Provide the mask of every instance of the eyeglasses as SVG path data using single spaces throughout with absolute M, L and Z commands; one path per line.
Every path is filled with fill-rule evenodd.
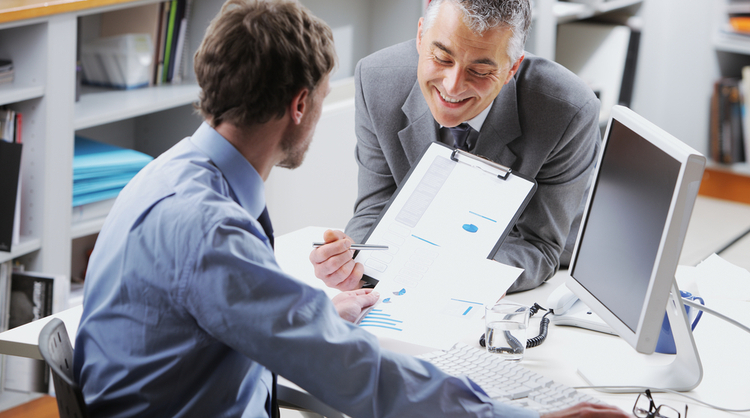
M 682 418 L 681 414 L 673 408 L 664 404 L 657 406 L 652 398 L 650 390 L 646 389 L 644 393 L 639 394 L 634 405 L 633 412 L 636 417 L 643 418 Z M 686 404 L 684 418 L 687 418 L 687 406 Z

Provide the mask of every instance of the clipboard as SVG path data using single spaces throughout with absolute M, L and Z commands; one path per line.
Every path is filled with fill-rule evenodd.
M 361 251 L 354 254 L 355 261 L 363 263 L 365 269 L 363 279 L 368 287 L 374 287 L 380 280 L 392 280 L 410 286 L 419 285 L 428 275 L 430 266 L 442 252 L 477 254 L 485 254 L 492 259 L 538 188 L 535 180 L 485 158 L 434 141 L 423 153 L 389 201 L 364 239 L 365 243 L 389 245 L 387 251 Z

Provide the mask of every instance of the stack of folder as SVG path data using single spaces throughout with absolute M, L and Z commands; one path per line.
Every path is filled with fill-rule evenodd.
M 76 135 L 73 165 L 73 207 L 84 205 L 115 198 L 128 182 L 146 165 L 154 158 L 137 151 L 106 144 L 82 137 Z

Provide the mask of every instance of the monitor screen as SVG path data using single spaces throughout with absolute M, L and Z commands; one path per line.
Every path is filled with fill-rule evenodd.
M 616 106 L 613 110 L 604 140 L 569 271 L 571 278 L 566 284 L 586 304 L 639 352 L 650 353 L 654 351 L 660 330 L 686 231 L 705 165 L 705 157 L 627 108 Z
M 575 279 L 593 295 L 630 329 L 636 331 L 641 311 L 647 295 L 652 274 L 680 169 L 680 163 L 650 142 L 637 134 L 617 120 L 613 120 L 609 134 L 609 141 L 601 160 L 601 169 L 592 191 L 595 195 L 582 236 L 575 266 Z M 617 286 L 625 282 L 628 286 Z

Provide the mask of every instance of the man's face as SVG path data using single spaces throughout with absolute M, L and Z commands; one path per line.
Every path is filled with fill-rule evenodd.
M 511 31 L 506 28 L 497 28 L 486 31 L 482 36 L 476 35 L 464 24 L 462 12 L 449 2 L 443 2 L 433 24 L 423 35 L 422 32 L 423 19 L 420 19 L 417 40 L 417 47 L 419 54 L 418 79 L 421 90 L 435 120 L 443 126 L 452 127 L 475 117 L 495 99 L 503 86 L 508 83 L 517 70 L 523 57 L 514 63 L 510 61 L 506 53 Z
M 286 153 L 286 157 L 276 166 L 292 169 L 299 167 L 302 163 L 305 155 L 312 141 L 315 129 L 322 113 L 323 102 L 325 98 L 330 92 L 329 77 L 325 76 L 307 99 L 309 107 L 303 116 L 301 124 L 297 125 L 286 134 L 282 140 L 281 144 L 282 150 Z

